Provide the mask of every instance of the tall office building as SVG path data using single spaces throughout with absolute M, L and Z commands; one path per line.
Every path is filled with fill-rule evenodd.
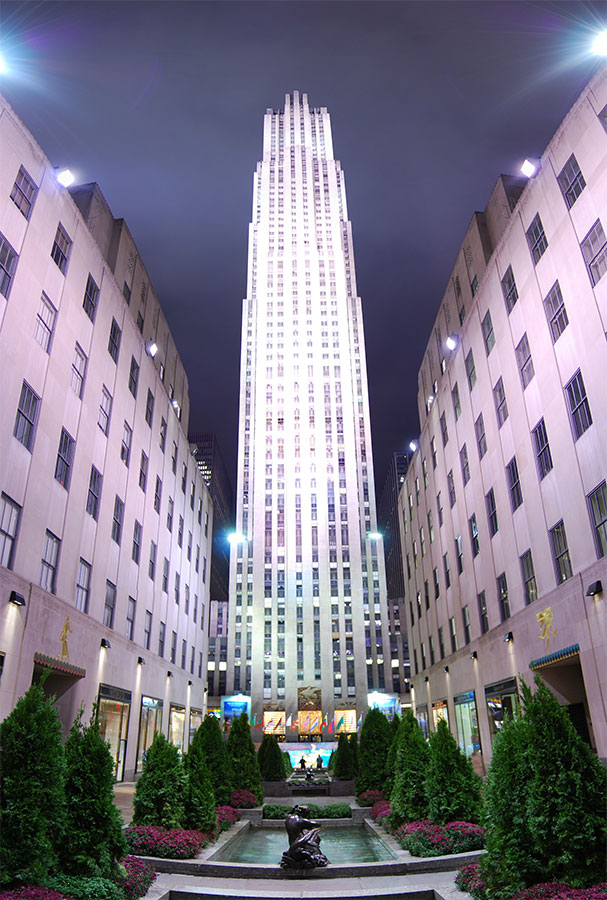
M 286 95 L 284 110 L 266 110 L 262 159 L 255 172 L 246 297 L 243 304 L 236 529 L 241 538 L 233 543 L 230 567 L 229 689 L 251 696 L 251 713 L 269 730 L 288 739 L 317 739 L 338 730 L 353 730 L 368 706 L 368 691 L 392 691 L 387 624 L 383 546 L 375 533 L 377 528 L 361 303 L 356 290 L 351 225 L 348 219 L 343 171 L 334 157 L 329 114 L 325 108 L 310 110 L 306 94 Z

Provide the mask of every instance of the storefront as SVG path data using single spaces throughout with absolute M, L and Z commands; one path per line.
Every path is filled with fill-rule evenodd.
M 190 746 L 196 732 L 202 723 L 202 710 L 195 708 L 190 708 L 189 727 L 189 739 L 188 746 Z
M 124 769 L 131 702 L 131 692 L 111 685 L 100 684 L 98 696 L 97 721 L 98 721 L 101 738 L 109 743 L 114 766 L 114 778 L 118 783 L 124 779 Z
M 181 754 L 183 753 L 185 733 L 185 707 L 171 703 L 169 711 L 169 725 L 168 740 L 176 746 Z
M 454 710 L 458 744 L 461 750 L 471 759 L 474 769 L 480 774 L 484 774 L 476 703 L 474 690 L 454 696 Z
M 516 679 L 515 678 L 485 686 L 485 693 L 491 741 L 492 745 L 496 736 L 502 728 L 505 714 L 512 718 L 515 712 L 518 695 Z
M 418 723 L 425 739 L 427 739 L 429 734 L 428 715 L 428 709 L 427 704 L 416 706 L 415 715 Z
M 439 721 L 444 720 L 449 727 L 449 719 L 448 708 L 446 698 L 432 702 L 432 715 L 433 729 L 436 730 Z
M 162 723 L 163 703 L 162 699 L 141 696 L 141 705 L 139 729 L 136 768 L 136 773 L 140 773 L 143 769 L 143 765 L 146 753 L 152 742 L 156 733 L 162 730 Z

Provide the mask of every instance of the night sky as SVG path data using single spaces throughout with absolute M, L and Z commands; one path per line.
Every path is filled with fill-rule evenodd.
M 404 449 L 419 432 L 416 397 L 418 367 L 456 255 L 474 210 L 483 209 L 499 173 L 516 173 L 525 156 L 539 156 L 599 62 L 587 52 L 593 33 L 607 26 L 607 2 L 360 2 L 277 0 L 273 2 L 8 2 L 0 0 L 0 47 L 10 70 L 0 78 L 0 88 L 54 165 L 70 167 L 79 182 L 98 181 L 115 217 L 125 217 L 156 289 L 189 376 L 191 405 L 190 430 L 215 431 L 235 484 L 241 303 L 246 290 L 247 231 L 251 216 L 253 171 L 261 155 L 263 115 L 267 107 L 282 107 L 286 92 L 307 92 L 311 106 L 326 106 L 331 114 L 335 154 L 344 168 L 349 212 L 353 227 L 358 290 L 363 302 L 377 491 L 380 495 L 391 452 Z

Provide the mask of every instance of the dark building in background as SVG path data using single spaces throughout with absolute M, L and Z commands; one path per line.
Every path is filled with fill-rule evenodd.
M 198 467 L 210 492 L 214 507 L 210 586 L 208 677 L 208 710 L 218 708 L 221 695 L 225 693 L 227 662 L 228 583 L 229 567 L 229 548 L 228 535 L 234 529 L 233 490 L 215 434 L 210 432 L 190 434 L 189 438 Z

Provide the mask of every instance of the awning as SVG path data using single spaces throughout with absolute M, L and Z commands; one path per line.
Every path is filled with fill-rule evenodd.
M 83 678 L 86 674 L 86 669 L 72 664 L 67 661 L 51 657 L 35 651 L 34 656 L 34 664 L 50 669 L 57 673 L 78 678 Z
M 529 668 L 533 670 L 544 667 L 565 659 L 579 655 L 579 645 L 578 643 L 540 658 L 530 661 Z

